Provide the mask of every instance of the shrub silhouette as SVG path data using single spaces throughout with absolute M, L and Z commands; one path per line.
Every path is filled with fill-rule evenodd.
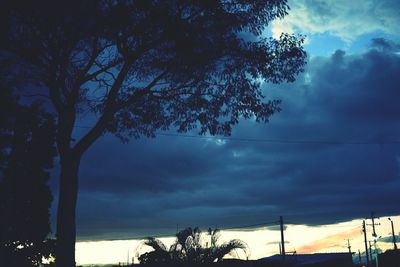
M 235 239 L 219 244 L 220 230 L 218 229 L 213 230 L 209 228 L 206 238 L 198 227 L 193 229 L 189 227 L 177 233 L 175 242 L 169 248 L 157 238 L 150 237 L 140 243 L 137 249 L 137 254 L 139 254 L 143 246 L 149 246 L 154 250 L 140 255 L 139 258 L 140 263 L 144 264 L 165 263 L 210 263 L 222 260 L 224 256 L 232 253 L 237 250 L 242 250 L 248 256 L 248 249 L 246 244 L 242 240 Z M 205 238 L 209 239 L 209 241 L 204 241 Z

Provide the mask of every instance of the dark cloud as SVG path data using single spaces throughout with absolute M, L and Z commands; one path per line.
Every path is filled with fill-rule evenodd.
M 400 104 L 400 56 L 392 49 L 387 49 L 390 42 L 383 40 L 374 40 L 374 46 L 364 54 L 349 55 L 339 50 L 330 57 L 317 57 L 310 60 L 305 73 L 301 75 L 296 83 L 276 86 L 265 85 L 265 94 L 271 98 L 283 99 L 282 112 L 273 116 L 269 124 L 258 124 L 253 121 L 244 121 L 234 129 L 232 140 L 178 137 L 161 135 L 154 139 L 133 140 L 128 144 L 122 144 L 112 136 L 106 136 L 95 144 L 83 158 L 80 175 L 80 193 L 78 203 L 78 239 L 125 238 L 144 235 L 173 234 L 177 227 L 198 226 L 203 227 L 230 227 L 278 220 L 278 215 L 283 215 L 288 223 L 303 223 L 313 225 L 336 222 L 365 216 L 373 209 L 381 216 L 399 213 L 400 189 Z M 240 141 L 234 138 L 251 138 L 259 141 Z
M 399 52 L 400 50 L 400 45 L 390 40 L 388 40 L 384 38 L 373 38 L 371 42 L 371 47 L 377 49 L 381 51 L 388 52 Z
M 280 29 L 286 31 L 293 31 L 305 33 L 309 36 L 317 34 L 328 34 L 339 38 L 349 43 L 361 36 L 377 32 L 388 34 L 394 36 L 398 36 L 398 26 L 400 18 L 399 13 L 400 3 L 396 0 L 357 0 L 349 1 L 343 0 L 337 1 L 315 0 L 290 0 L 289 4 L 291 8 L 289 15 L 282 20 L 277 20 L 273 22 L 273 32 L 278 33 Z

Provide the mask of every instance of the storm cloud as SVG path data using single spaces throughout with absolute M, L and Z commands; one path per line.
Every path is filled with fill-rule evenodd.
M 335 1 L 313 0 L 294 0 L 289 2 L 291 9 L 288 16 L 281 20 L 274 21 L 272 25 L 272 31 L 275 36 L 279 36 L 281 32 L 299 32 L 307 34 L 321 34 L 326 33 L 340 38 L 349 44 L 360 36 L 368 34 L 372 32 L 380 32 L 392 35 L 398 35 L 398 26 L 400 22 L 400 2 L 395 0 L 355 0 L 351 1 L 343 0 Z
M 228 227 L 274 221 L 282 214 L 289 223 L 315 225 L 364 217 L 373 209 L 381 216 L 399 213 L 398 204 L 400 200 L 400 104 L 400 58 L 397 44 L 383 39 L 372 40 L 370 49 L 364 53 L 347 55 L 344 51 L 338 50 L 329 57 L 311 57 L 304 73 L 292 84 L 273 85 L 264 84 L 263 89 L 267 98 L 282 99 L 282 112 L 273 116 L 269 124 L 259 124 L 251 120 L 240 122 L 229 138 L 209 137 L 197 137 L 195 132 L 177 136 L 172 132 L 162 133 L 153 139 L 141 138 L 124 145 L 112 136 L 107 135 L 96 143 L 83 158 L 80 174 L 80 189 L 77 212 L 78 239 L 128 238 L 147 235 L 173 234 L 177 227 L 198 226 L 205 229 L 209 227 Z

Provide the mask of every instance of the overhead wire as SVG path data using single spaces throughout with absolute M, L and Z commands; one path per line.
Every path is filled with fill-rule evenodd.
M 317 145 L 393 145 L 400 144 L 400 140 L 390 140 L 368 141 L 355 141 L 337 140 L 333 140 L 297 139 L 284 139 L 262 138 L 233 137 L 221 136 L 213 136 L 195 135 L 174 133 L 170 133 L 156 132 L 155 134 L 159 136 L 172 137 L 178 137 L 191 139 L 214 140 L 218 141 L 222 140 L 226 141 L 245 142 L 271 143 L 274 144 L 294 144 Z M 91 128 L 91 126 L 87 126 L 77 125 L 76 128 Z
M 160 133 L 155 133 L 160 136 L 179 137 L 189 138 L 206 139 L 211 139 L 232 141 L 249 142 L 260 142 L 269 143 L 292 144 L 312 144 L 335 145 L 377 145 L 396 144 L 400 144 L 400 141 L 396 140 L 374 141 L 352 141 L 330 140 L 307 140 L 285 139 L 268 139 L 252 138 L 230 137 L 203 136 L 191 135 L 182 134 Z
M 173 237 L 176 235 L 174 234 L 160 234 L 158 235 L 140 235 L 132 236 L 121 238 L 108 238 L 100 240 L 102 241 L 107 241 L 126 240 L 138 240 L 145 239 L 150 237 L 159 238 L 164 238 Z M 277 225 L 279 221 L 272 221 L 268 222 L 265 222 L 247 225 L 243 225 L 231 227 L 218 227 L 217 229 L 221 231 L 227 231 L 244 229 L 249 228 L 253 228 L 263 226 L 268 226 Z M 85 243 L 85 240 L 80 241 Z

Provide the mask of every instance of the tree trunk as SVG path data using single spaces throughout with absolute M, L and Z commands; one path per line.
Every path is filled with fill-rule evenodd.
M 60 155 L 61 161 L 61 169 L 59 191 L 59 198 L 57 214 L 57 226 L 56 259 L 56 263 L 57 267 L 75 267 L 75 252 L 76 230 L 76 224 L 75 220 L 76 216 L 76 208 L 78 188 L 78 176 L 80 161 L 80 157 L 73 154 L 70 149 L 66 155 Z

